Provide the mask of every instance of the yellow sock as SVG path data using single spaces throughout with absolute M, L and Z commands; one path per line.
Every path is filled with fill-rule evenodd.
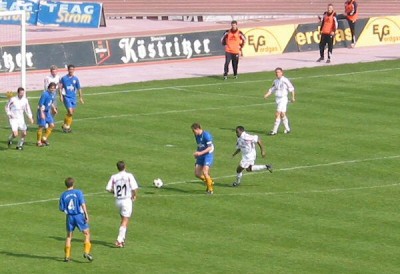
M 38 129 L 37 134 L 37 141 L 38 143 L 41 142 L 42 138 L 42 129 Z
M 65 256 L 66 258 L 70 258 L 71 256 L 71 246 L 65 246 L 64 250 L 65 252 Z
M 84 253 L 89 254 L 91 250 L 91 243 L 89 242 L 85 242 L 84 245 Z
M 200 178 L 202 181 L 206 183 L 206 179 L 204 175 L 203 174 Z
M 66 114 L 64 118 L 64 125 L 67 125 L 68 119 L 68 114 Z
M 214 183 L 211 177 L 207 177 L 206 179 L 206 183 L 207 185 L 208 191 L 213 191 L 213 187 Z
M 48 129 L 47 127 L 45 134 L 43 138 L 46 140 L 48 139 L 51 134 L 53 129 L 49 127 Z
M 67 114 L 66 125 L 68 125 L 70 127 L 72 124 L 72 119 L 73 121 L 72 116 L 72 115 Z

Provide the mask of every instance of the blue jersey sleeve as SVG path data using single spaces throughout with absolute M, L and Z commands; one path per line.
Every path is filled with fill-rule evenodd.
M 213 144 L 213 140 L 212 135 L 208 132 L 205 131 L 203 135 L 204 140 L 203 138 L 204 145 L 205 144 L 208 148 L 208 146 L 212 146 Z

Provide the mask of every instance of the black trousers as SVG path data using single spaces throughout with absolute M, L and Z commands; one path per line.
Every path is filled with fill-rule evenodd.
M 229 71 L 229 65 L 231 61 L 232 63 L 233 73 L 235 77 L 237 75 L 239 59 L 239 54 L 236 54 L 225 52 L 225 57 L 224 72 L 224 76 L 227 76 Z
M 320 57 L 323 58 L 324 58 L 324 56 L 325 46 L 328 45 L 328 58 L 329 60 L 333 50 L 333 42 L 334 36 L 333 36 L 326 34 L 321 34 L 321 39 L 319 45 L 320 53 Z
M 348 23 L 351 33 L 352 38 L 351 39 L 351 43 L 354 44 L 356 39 L 355 38 L 355 27 L 356 21 L 349 20 L 345 14 L 341 14 L 337 16 L 337 19 L 340 20 L 346 19 Z

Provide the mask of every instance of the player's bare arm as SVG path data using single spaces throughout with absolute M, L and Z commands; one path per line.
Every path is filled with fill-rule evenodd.
M 257 143 L 259 147 L 261 152 L 262 158 L 265 158 L 266 154 L 264 146 L 261 140 L 260 141 L 259 139 Z
M 79 89 L 79 99 L 82 104 L 84 104 L 83 96 L 82 91 L 83 90 Z
M 232 155 L 232 157 L 236 156 L 240 151 L 240 149 L 237 149 Z

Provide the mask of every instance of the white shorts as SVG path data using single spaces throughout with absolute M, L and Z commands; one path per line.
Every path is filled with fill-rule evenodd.
M 277 108 L 277 112 L 284 112 L 284 114 L 287 110 L 288 99 L 284 97 L 285 98 L 280 98 L 276 99 Z
M 27 126 L 24 119 L 9 119 L 9 123 L 12 131 L 14 132 L 19 130 L 24 131 L 28 130 L 27 129 Z
M 253 165 L 254 165 L 256 159 L 256 155 L 252 155 L 250 154 L 248 155 L 243 155 L 241 160 L 240 162 L 240 166 L 245 169 Z
M 125 199 L 116 199 L 116 205 L 119 210 L 120 215 L 124 217 L 131 217 L 133 210 L 133 203 L 131 199 L 129 198 Z

